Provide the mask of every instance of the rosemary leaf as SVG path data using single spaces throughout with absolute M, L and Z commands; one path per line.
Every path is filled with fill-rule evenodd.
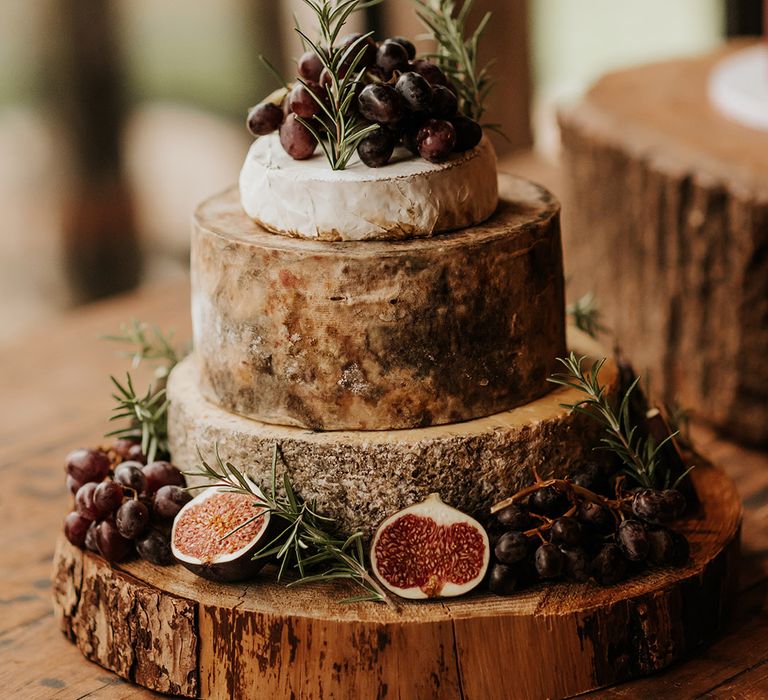
M 548 378 L 550 382 L 579 391 L 585 397 L 576 403 L 560 404 L 573 412 L 585 414 L 602 424 L 606 433 L 600 438 L 603 446 L 617 455 L 621 461 L 623 473 L 633 479 L 642 486 L 653 488 L 669 488 L 671 479 L 671 469 L 660 461 L 662 448 L 678 434 L 673 433 L 658 443 L 650 436 L 641 436 L 637 425 L 632 423 L 630 409 L 631 396 L 638 384 L 639 377 L 632 382 L 623 395 L 616 409 L 608 399 L 606 389 L 599 381 L 599 372 L 605 362 L 605 358 L 592 364 L 589 368 L 585 366 L 586 357 L 577 357 L 572 351 L 567 358 L 557 358 L 567 372 L 555 374 Z

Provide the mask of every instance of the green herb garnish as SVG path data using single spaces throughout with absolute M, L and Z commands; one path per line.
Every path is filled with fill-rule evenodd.
M 308 91 L 321 109 L 312 119 L 297 118 L 312 134 L 320 145 L 332 170 L 343 170 L 355 153 L 360 140 L 380 127 L 375 124 L 371 125 L 360 119 L 352 108 L 352 102 L 357 99 L 356 89 L 366 70 L 358 67 L 366 50 L 365 43 L 372 33 L 364 34 L 344 49 L 336 44 L 341 30 L 352 13 L 376 3 L 362 0 L 302 0 L 315 14 L 319 28 L 319 40 L 313 40 L 297 25 L 295 29 L 302 39 L 318 56 L 328 75 L 328 83 L 326 87 L 327 100 L 317 95 L 307 85 Z
M 672 483 L 672 472 L 661 460 L 663 447 L 677 436 L 675 431 L 658 443 L 650 436 L 642 436 L 630 416 L 630 402 L 632 394 L 641 377 L 636 378 L 625 391 L 618 408 L 614 408 L 607 394 L 606 387 L 599 382 L 599 373 L 605 362 L 605 358 L 593 363 L 591 367 L 585 367 L 585 357 L 577 357 L 572 351 L 567 358 L 557 358 L 567 372 L 552 375 L 547 381 L 574 389 L 585 395 L 583 400 L 570 404 L 561 404 L 564 408 L 589 416 L 605 426 L 605 434 L 601 439 L 605 449 L 612 451 L 619 457 L 623 465 L 622 472 L 642 486 L 650 488 L 676 488 L 690 470 L 690 467 Z
M 468 16 L 474 4 L 474 0 L 463 0 L 459 6 L 454 0 L 414 0 L 417 7 L 417 15 L 437 44 L 437 51 L 432 57 L 447 76 L 452 80 L 458 91 L 461 111 L 469 118 L 479 121 L 486 110 L 486 102 L 495 82 L 490 75 L 491 61 L 480 67 L 478 56 L 479 41 L 491 18 L 491 12 L 486 12 L 473 32 L 469 32 L 467 25 Z M 495 125 L 484 125 L 487 129 Z
M 106 436 L 140 441 L 142 451 L 150 463 L 160 456 L 168 457 L 167 413 L 168 407 L 165 387 L 168 376 L 173 368 L 186 353 L 186 349 L 180 351 L 173 343 L 172 333 L 165 335 L 155 326 L 149 327 L 143 322 L 134 320 L 129 324 L 123 324 L 119 334 L 104 336 L 105 339 L 124 344 L 130 347 L 124 354 L 130 358 L 132 368 L 137 369 L 143 362 L 153 365 L 156 380 L 142 393 L 136 391 L 131 373 L 127 373 L 124 383 L 113 376 L 109 377 L 117 391 L 111 395 L 116 403 L 110 421 L 125 420 L 129 423 L 124 427 L 108 432 Z

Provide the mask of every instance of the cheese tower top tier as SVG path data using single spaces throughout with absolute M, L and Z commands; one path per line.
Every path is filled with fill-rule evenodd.
M 486 137 L 475 147 L 443 162 L 435 163 L 415 158 L 403 148 L 397 149 L 391 163 L 382 168 L 370 168 L 355 157 L 344 170 L 331 170 L 320 152 L 306 160 L 294 160 L 285 152 L 277 136 L 269 134 L 256 139 L 247 156 L 240 175 L 240 197 L 243 208 L 250 218 L 272 232 L 303 238 L 334 241 L 391 240 L 425 237 L 478 224 L 492 215 L 498 204 L 496 159 L 493 147 Z
M 547 378 L 556 368 L 555 358 L 565 353 L 563 279 L 558 202 L 547 191 L 522 179 L 503 177 L 498 210 L 484 224 L 428 238 L 393 241 L 326 242 L 275 235 L 246 217 L 234 190 L 204 202 L 195 213 L 191 263 L 194 342 L 201 366 L 202 390 L 206 397 L 228 410 L 266 422 L 324 430 L 412 428 L 475 419 L 526 403 L 550 390 Z

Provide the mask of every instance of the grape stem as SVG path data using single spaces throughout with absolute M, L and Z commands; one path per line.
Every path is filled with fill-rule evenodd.
M 622 511 L 631 500 L 632 496 L 621 496 L 620 491 L 620 483 L 617 484 L 617 490 L 616 499 L 611 499 L 577 485 L 566 479 L 553 478 L 542 480 L 534 467 L 533 472 L 535 480 L 533 484 L 526 487 L 509 497 L 493 505 L 490 510 L 490 514 L 495 514 L 506 507 L 519 502 L 531 494 L 548 487 L 554 487 L 568 496 L 571 501 L 575 501 L 574 496 L 578 496 L 581 500 L 593 502 L 606 507 L 614 511 Z M 575 511 L 575 503 L 571 510 Z M 540 529 L 535 527 L 534 532 Z
M 532 517 L 543 520 L 544 524 L 540 526 L 524 531 L 523 534 L 529 536 L 538 535 L 542 540 L 542 542 L 546 542 L 546 539 L 544 538 L 542 533 L 552 528 L 554 520 L 546 516 L 534 513 L 529 513 Z M 562 517 L 571 517 L 576 513 L 577 507 L 574 503 Z

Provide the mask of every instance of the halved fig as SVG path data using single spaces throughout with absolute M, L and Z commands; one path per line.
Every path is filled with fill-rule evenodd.
M 404 509 L 385 519 L 377 529 L 371 545 L 370 558 L 373 572 L 386 588 L 401 597 L 409 599 L 461 596 L 473 589 L 483 580 L 489 564 L 490 550 L 488 536 L 481 524 L 471 517 L 444 503 L 436 492 L 421 502 Z
M 171 535 L 171 550 L 176 560 L 191 571 L 210 580 L 225 582 L 239 581 L 253 577 L 265 563 L 264 558 L 254 560 L 253 555 L 271 539 L 270 510 L 257 505 L 256 497 L 230 491 L 223 487 L 211 487 L 198 495 L 181 508 L 174 520 Z

